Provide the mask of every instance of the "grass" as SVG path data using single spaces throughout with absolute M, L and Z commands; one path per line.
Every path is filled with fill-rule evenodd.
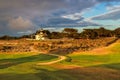
M 59 63 L 51 65 L 43 66 L 37 66 L 36 63 L 41 62 L 54 60 L 57 58 L 53 56 L 44 55 L 42 54 L 38 55 L 24 54 L 10 54 L 8 55 L 4 54 L 0 54 L 0 80 L 120 80 L 120 42 L 116 42 L 116 43 L 109 47 L 107 49 L 109 53 L 108 54 L 96 55 L 88 55 L 89 52 L 86 52 L 86 54 L 76 54 L 66 55 L 72 58 L 72 61 L 70 62 L 63 61 Z
M 41 54 L 37 55 L 23 54 L 12 54 L 14 55 L 8 54 L 0 54 L 0 58 L 1 56 L 0 61 L 0 74 L 3 70 L 6 71 L 11 71 L 12 68 L 16 69 L 15 70 L 19 68 L 20 64 L 23 68 L 24 69 L 28 69 L 30 65 L 31 66 L 37 64 L 35 63 L 44 62 L 48 62 L 54 60 L 58 59 L 57 58 L 56 56 L 53 56 Z M 25 68 L 26 67 L 28 68 Z
M 106 64 L 104 65 L 109 64 L 113 64 L 120 63 L 120 54 L 110 54 L 106 55 L 75 55 L 71 56 L 73 55 L 69 56 L 73 59 L 72 60 L 71 62 L 62 62 L 66 64 L 78 65 L 82 67 L 87 67 L 101 65 L 102 65 Z
M 12 62 L 18 62 L 16 63 L 22 62 L 20 63 L 29 62 L 45 62 L 50 61 L 58 58 L 55 56 L 48 55 L 42 54 L 37 55 L 25 54 L 6 54 L 8 55 L 4 54 L 0 54 L 0 58 L 1 56 L 0 61 L 3 62 L 9 61 Z
M 0 54 L 0 80 L 54 80 L 52 79 L 56 80 L 60 80 L 60 78 L 62 76 L 65 78 L 64 76 L 65 76 L 64 74 L 60 74 L 59 70 L 57 73 L 56 69 L 49 66 L 37 66 L 36 63 L 46 61 L 46 62 L 49 61 L 57 59 L 57 57 L 53 56 L 46 55 L 42 54 L 38 55 L 32 55 L 32 56 L 29 54 L 6 54 L 8 55 L 4 54 Z M 59 78 L 58 76 L 59 76 L 60 76 Z
M 88 53 L 90 52 L 85 52 L 82 54 L 72 54 L 68 56 L 71 57 L 72 61 L 70 62 L 65 62 L 65 61 L 62 63 L 67 64 L 72 65 L 70 64 L 75 65 L 77 65 L 83 67 L 92 67 L 93 66 L 110 68 L 119 69 L 120 71 L 120 43 L 118 42 L 116 43 L 115 43 L 112 45 L 106 48 L 104 48 L 103 49 L 104 52 L 104 49 L 106 49 L 105 52 L 107 50 L 108 51 L 107 55 L 106 52 L 105 55 L 103 51 L 102 55 L 93 55 Z M 100 54 L 99 51 L 98 53 Z M 92 53 L 91 51 L 90 53 Z

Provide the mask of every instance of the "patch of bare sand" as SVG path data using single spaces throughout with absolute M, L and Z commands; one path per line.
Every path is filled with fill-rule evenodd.
M 82 52 L 76 51 L 71 54 L 79 54 L 92 55 L 105 55 L 110 53 L 109 49 L 108 51 L 107 48 L 108 47 L 103 47 L 101 48 L 97 48 L 90 51 L 86 51 Z
M 106 47 L 102 47 L 94 49 L 90 51 L 82 51 L 84 52 L 76 51 L 71 54 L 76 54 L 74 55 L 78 54 L 91 55 L 104 55 L 112 53 L 111 52 L 111 50 L 110 49 L 114 47 L 116 44 L 120 44 L 120 39 L 118 40 L 114 43 Z
M 106 47 L 102 47 L 94 49 L 90 51 L 86 51 L 82 52 L 76 51 L 71 54 L 79 54 L 92 55 L 103 55 L 110 54 L 111 53 L 110 48 L 114 47 L 116 44 L 120 44 L 120 41 L 117 41 L 117 42 L 110 45 Z
M 98 48 L 91 51 L 90 52 L 91 54 L 98 55 L 103 55 L 111 53 L 109 52 L 111 51 L 107 50 L 107 47 L 102 47 L 104 48 Z

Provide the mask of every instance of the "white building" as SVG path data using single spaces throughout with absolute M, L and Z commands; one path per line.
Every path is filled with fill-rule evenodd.
M 43 29 L 40 29 L 40 30 L 36 32 L 35 39 L 38 40 L 44 40 L 48 39 L 48 37 L 46 33 L 45 33 Z

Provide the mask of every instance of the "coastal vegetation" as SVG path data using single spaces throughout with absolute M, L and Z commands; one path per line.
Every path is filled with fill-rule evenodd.
M 120 54 L 120 49 L 119 51 L 120 46 L 120 42 L 118 39 L 118 41 L 107 47 L 104 47 L 96 49 L 91 51 L 83 52 L 79 52 L 71 54 L 66 55 L 67 57 L 68 58 L 72 60 L 65 60 L 58 63 L 56 63 L 49 65 L 36 65 L 37 63 L 42 62 L 47 62 L 53 60 L 55 60 L 56 57 L 52 56 L 48 56 L 44 54 L 36 55 L 32 55 L 31 53 L 23 54 L 0 54 L 0 79 L 3 80 L 42 80 L 94 80 L 92 79 L 99 80 L 120 80 L 120 58 L 119 60 Z
M 107 30 L 103 28 L 97 29 L 86 29 L 82 32 L 78 34 L 78 30 L 74 29 L 67 28 L 60 32 L 49 32 L 48 30 L 44 31 L 48 34 L 49 39 L 47 40 L 32 40 L 27 39 L 32 35 L 24 35 L 21 37 L 11 37 L 6 35 L 6 36 L 1 37 L 0 44 L 0 80 L 94 80 L 120 80 L 120 58 L 119 60 L 120 54 L 120 41 L 119 37 L 120 33 L 119 34 L 119 29 L 114 30 L 116 31 Z M 59 55 L 57 56 L 54 55 Z
M 78 30 L 73 28 L 65 28 L 60 32 L 54 31 L 52 32 L 48 30 L 45 30 L 42 32 L 47 34 L 49 39 L 60 39 L 65 38 L 80 39 L 95 39 L 105 37 L 120 37 L 120 28 L 118 28 L 114 30 L 105 29 L 104 27 L 101 27 L 97 29 L 96 28 L 94 29 L 83 29 L 83 31 L 82 32 L 78 32 Z M 3 40 L 12 40 L 17 39 L 30 38 L 34 38 L 34 35 L 40 32 L 38 31 L 40 30 L 36 31 L 36 33 L 29 34 L 27 35 L 23 35 L 19 37 L 15 37 L 7 35 L 1 36 L 0 39 Z

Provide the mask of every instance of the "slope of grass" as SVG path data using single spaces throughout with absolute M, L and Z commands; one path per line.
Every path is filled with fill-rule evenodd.
M 41 54 L 37 55 L 23 54 L 16 54 L 10 55 L 12 54 L 5 54 L 7 55 L 3 54 L 0 54 L 0 58 L 1 56 L 0 61 L 0 73 L 4 71 L 7 71 L 5 72 L 9 71 L 13 71 L 13 70 L 10 69 L 16 69 L 14 71 L 16 71 L 20 72 L 18 70 L 20 67 L 20 70 L 22 66 L 24 70 L 30 69 L 28 68 L 31 67 L 33 65 L 34 65 L 39 62 L 46 62 L 55 60 L 58 58 L 55 56 L 53 56 Z
M 78 65 L 82 67 L 86 67 L 100 65 L 106 64 L 104 65 L 109 64 L 115 64 L 113 63 L 117 64 L 115 63 L 120 63 L 120 54 L 109 54 L 107 55 L 77 55 L 69 56 L 73 59 L 72 60 L 71 62 L 63 62 L 66 64 L 70 64 L 74 65 L 72 64 Z
M 98 66 L 112 68 L 113 66 L 114 70 L 116 67 L 116 69 L 120 69 L 120 42 L 116 42 L 118 43 L 115 43 L 110 46 L 106 48 L 103 48 L 102 55 L 93 55 L 88 53 L 90 52 L 86 52 L 85 54 L 85 52 L 82 54 L 72 54 L 68 56 L 73 60 L 70 62 L 65 62 L 65 61 L 62 63 L 76 65 L 83 67 L 97 66 L 100 67 Z M 104 55 L 104 51 L 108 50 L 106 51 L 108 51 L 107 55 L 106 52 Z M 97 52 L 100 54 L 102 53 Z M 92 53 L 91 51 L 90 53 Z M 105 49 L 107 50 L 104 50 Z
M 0 61 L 4 62 L 5 61 L 11 61 L 15 62 L 13 61 L 18 62 L 29 62 L 27 61 L 31 62 L 40 61 L 40 62 L 52 60 L 51 59 L 57 58 L 58 57 L 49 55 L 41 54 L 37 55 L 25 54 L 0 54 Z
M 45 61 L 43 62 L 45 62 L 57 59 L 57 57 L 48 55 L 41 54 L 39 55 L 21 54 L 1 54 L 0 57 L 1 57 L 0 60 L 0 80 L 61 80 L 66 79 L 70 76 L 66 74 L 63 74 L 64 72 L 61 74 L 61 71 L 56 71 L 58 70 L 49 66 L 37 66 L 36 63 L 41 62 Z M 71 78 L 72 80 L 72 77 Z
M 22 64 L 9 68 L 10 71 L 8 72 L 4 72 L 4 70 L 1 74 L 0 72 L 0 80 L 120 80 L 120 72 L 109 69 L 99 68 L 76 68 L 68 69 L 70 68 L 66 69 L 56 69 L 52 67 L 48 66 L 36 66 L 32 64 Z
M 36 63 L 40 61 L 47 61 L 56 59 L 56 58 L 52 56 L 42 55 L 32 55 L 28 54 L 16 55 L 0 55 L 0 80 L 120 80 L 120 53 L 119 49 L 120 45 L 118 41 L 117 43 L 116 43 L 109 47 L 107 49 L 109 53 L 104 55 L 85 55 L 88 53 L 84 54 L 72 54 L 67 56 L 69 56 L 73 59 L 71 60 L 73 61 L 69 62 L 64 61 L 57 64 L 50 65 L 44 66 L 37 66 Z

